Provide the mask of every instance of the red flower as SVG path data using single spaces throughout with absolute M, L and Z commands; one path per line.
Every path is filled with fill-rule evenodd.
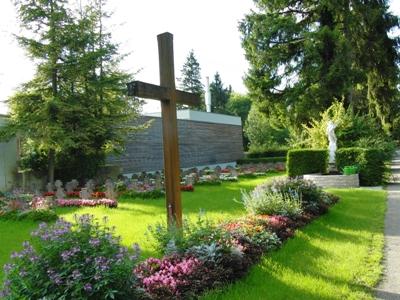
M 182 191 L 186 191 L 193 192 L 194 190 L 194 189 L 193 185 L 182 185 L 181 187 L 180 185 L 180 190 Z

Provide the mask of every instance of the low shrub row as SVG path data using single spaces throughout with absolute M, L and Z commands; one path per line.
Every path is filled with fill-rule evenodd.
M 58 219 L 58 217 L 56 213 L 52 210 L 48 209 L 39 209 L 35 210 L 16 210 L 0 211 L 0 219 L 9 220 L 26 220 L 37 221 L 48 222 L 53 221 Z
M 292 150 L 288 151 L 287 158 L 287 166 L 286 166 L 288 177 L 294 177 L 312 173 L 326 173 L 327 169 L 328 161 L 328 150 L 308 149 L 299 149 L 297 150 Z
M 121 196 L 124 197 L 134 198 L 149 199 L 156 199 L 165 197 L 165 193 L 163 190 L 159 189 L 155 189 L 153 190 L 141 191 L 132 190 L 128 190 L 122 193 Z
M 288 149 L 269 149 L 271 150 L 266 150 L 250 151 L 247 153 L 246 154 L 246 158 L 264 158 L 271 157 L 269 158 L 278 157 L 286 157 L 287 155 Z
M 271 163 L 282 162 L 286 162 L 286 156 L 280 156 L 278 157 L 265 157 L 249 158 L 245 158 L 237 160 L 237 164 L 241 165 L 245 164 L 264 163 Z

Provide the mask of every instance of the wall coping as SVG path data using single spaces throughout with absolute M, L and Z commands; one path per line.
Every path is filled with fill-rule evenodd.
M 205 112 L 187 109 L 185 110 L 177 110 L 177 120 L 186 120 L 202 122 L 210 123 L 223 124 L 231 125 L 242 126 L 241 118 L 240 117 L 222 114 Z M 161 112 L 156 112 L 152 113 L 144 113 L 143 116 L 156 117 L 161 118 Z

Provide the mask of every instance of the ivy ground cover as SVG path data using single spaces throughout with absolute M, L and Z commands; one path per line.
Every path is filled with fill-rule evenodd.
M 297 231 L 294 238 L 287 241 L 280 250 L 264 256 L 261 262 L 252 269 L 249 275 L 242 280 L 220 291 L 213 291 L 201 299 L 205 300 L 228 299 L 317 299 L 374 299 L 372 289 L 378 282 L 381 270 L 380 261 L 382 257 L 384 216 L 386 205 L 386 193 L 381 191 L 357 190 L 334 190 L 333 192 L 341 197 L 340 202 L 330 209 L 329 213 L 314 221 L 306 227 Z

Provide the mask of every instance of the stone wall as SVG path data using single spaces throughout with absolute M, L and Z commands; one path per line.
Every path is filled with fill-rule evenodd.
M 243 158 L 242 127 L 237 125 L 221 124 L 189 120 L 178 120 L 178 130 L 181 168 L 225 163 L 234 161 Z M 125 152 L 118 156 L 113 156 L 108 158 L 108 164 L 121 166 L 124 174 L 136 173 L 143 171 L 153 171 L 163 169 L 163 154 L 162 127 L 161 118 L 146 116 L 141 118 L 140 123 L 151 120 L 152 124 L 149 128 L 129 136 Z
M 316 185 L 321 187 L 324 188 L 354 188 L 359 187 L 359 176 L 358 174 L 348 175 L 324 175 L 312 174 L 308 174 L 303 176 L 304 179 L 313 181 Z

